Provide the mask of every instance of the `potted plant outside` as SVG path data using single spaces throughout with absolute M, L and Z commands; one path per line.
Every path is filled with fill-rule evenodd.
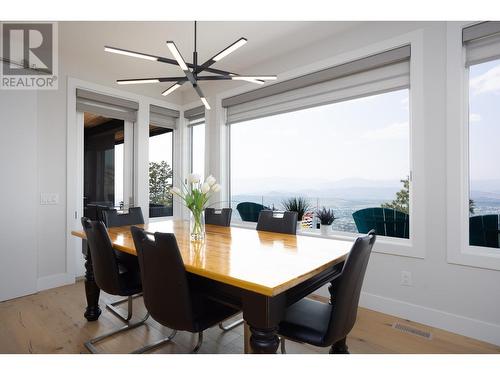
M 306 198 L 302 197 L 294 197 L 283 200 L 282 203 L 283 208 L 287 211 L 297 212 L 297 228 L 300 229 L 300 224 L 306 211 L 310 208 L 310 205 Z
M 332 209 L 327 209 L 324 207 L 321 209 L 316 211 L 316 216 L 320 221 L 320 226 L 321 234 L 323 235 L 327 235 L 329 229 L 336 218 Z

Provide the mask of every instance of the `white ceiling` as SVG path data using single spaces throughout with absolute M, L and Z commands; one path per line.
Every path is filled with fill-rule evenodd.
M 103 52 L 103 46 L 107 45 L 172 58 L 165 44 L 166 40 L 174 40 L 186 61 L 191 61 L 194 44 L 194 22 L 177 21 L 175 22 L 59 22 L 60 56 L 71 61 L 84 72 L 96 72 L 96 77 L 104 84 L 111 85 L 117 79 L 154 77 L 161 76 L 182 76 L 182 71 L 176 66 Z M 198 54 L 200 64 L 239 38 L 244 37 L 248 38 L 248 43 L 213 67 L 229 70 L 241 74 L 275 74 L 280 72 L 264 71 L 259 70 L 259 63 L 272 59 L 354 27 L 360 22 L 316 22 L 294 21 L 225 22 L 206 21 L 198 23 Z M 121 88 L 147 95 L 160 98 L 162 89 L 168 87 L 168 83 L 162 84 L 147 84 L 135 86 L 120 86 Z M 180 90 L 192 90 L 189 85 L 185 85 Z M 82 74 L 84 79 L 90 79 L 87 74 Z M 73 71 L 68 73 L 78 75 L 78 72 Z M 204 85 L 212 85 L 215 83 L 204 83 Z

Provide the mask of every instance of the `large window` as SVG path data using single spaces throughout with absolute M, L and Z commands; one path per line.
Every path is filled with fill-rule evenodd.
M 150 218 L 171 216 L 173 215 L 173 207 L 172 196 L 168 191 L 172 187 L 173 175 L 172 169 L 173 163 L 173 129 L 150 125 L 149 152 L 149 196 L 150 200 L 149 215 Z
M 232 124 L 230 129 L 231 155 L 230 169 L 231 183 L 231 203 L 235 213 L 240 202 L 253 202 L 272 209 L 284 209 L 284 200 L 295 197 L 305 197 L 310 206 L 304 220 L 303 229 L 307 227 L 313 230 L 319 225 L 313 213 L 316 209 L 324 207 L 333 209 L 336 219 L 333 223 L 333 230 L 354 233 L 362 230 L 363 220 L 373 220 L 373 216 L 382 215 L 382 225 L 394 225 L 405 229 L 383 232 L 387 235 L 409 238 L 410 169 L 409 89 L 401 89 L 384 93 Z M 359 222 L 354 222 L 353 213 L 367 208 L 376 210 L 359 212 Z M 242 219 L 236 212 L 235 220 Z M 369 221 L 368 225 L 377 225 Z
M 204 121 L 193 125 L 190 127 L 191 137 L 191 172 L 200 175 L 203 180 L 206 176 L 205 173 L 205 125 Z
M 469 211 L 470 215 L 469 222 L 469 237 L 470 245 L 499 248 L 500 184 L 500 170 L 498 166 L 500 158 L 500 149 L 498 145 L 500 137 L 500 59 L 472 65 L 469 70 Z

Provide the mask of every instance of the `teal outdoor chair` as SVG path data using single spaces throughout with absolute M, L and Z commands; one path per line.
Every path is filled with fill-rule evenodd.
M 469 244 L 472 246 L 478 246 L 496 248 L 500 248 L 499 241 L 499 215 L 486 215 L 474 216 L 469 218 Z
M 375 208 L 368 208 L 356 211 L 352 215 L 359 233 L 367 233 L 371 230 L 374 229 L 377 235 L 384 236 L 402 238 L 409 238 L 409 215 L 400 211 L 388 208 L 373 207 Z
M 252 202 L 242 202 L 238 204 L 236 208 L 239 213 L 241 218 L 243 221 L 254 222 L 258 222 L 259 214 L 262 210 L 266 209 L 268 208 L 260 204 Z

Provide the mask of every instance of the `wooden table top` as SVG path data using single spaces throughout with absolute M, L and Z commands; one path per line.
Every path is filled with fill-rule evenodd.
M 189 221 L 171 220 L 140 225 L 149 233 L 160 232 L 174 233 L 187 271 L 201 276 L 268 296 L 275 296 L 320 273 L 324 270 L 340 262 L 344 261 L 352 246 L 352 242 L 321 238 L 291 235 L 259 231 L 252 229 L 206 225 L 206 240 L 202 243 L 191 242 L 189 234 Z M 108 232 L 115 249 L 131 254 L 137 255 L 130 231 L 130 226 L 108 228 Z M 72 231 L 73 235 L 84 238 L 86 234 L 82 231 Z

